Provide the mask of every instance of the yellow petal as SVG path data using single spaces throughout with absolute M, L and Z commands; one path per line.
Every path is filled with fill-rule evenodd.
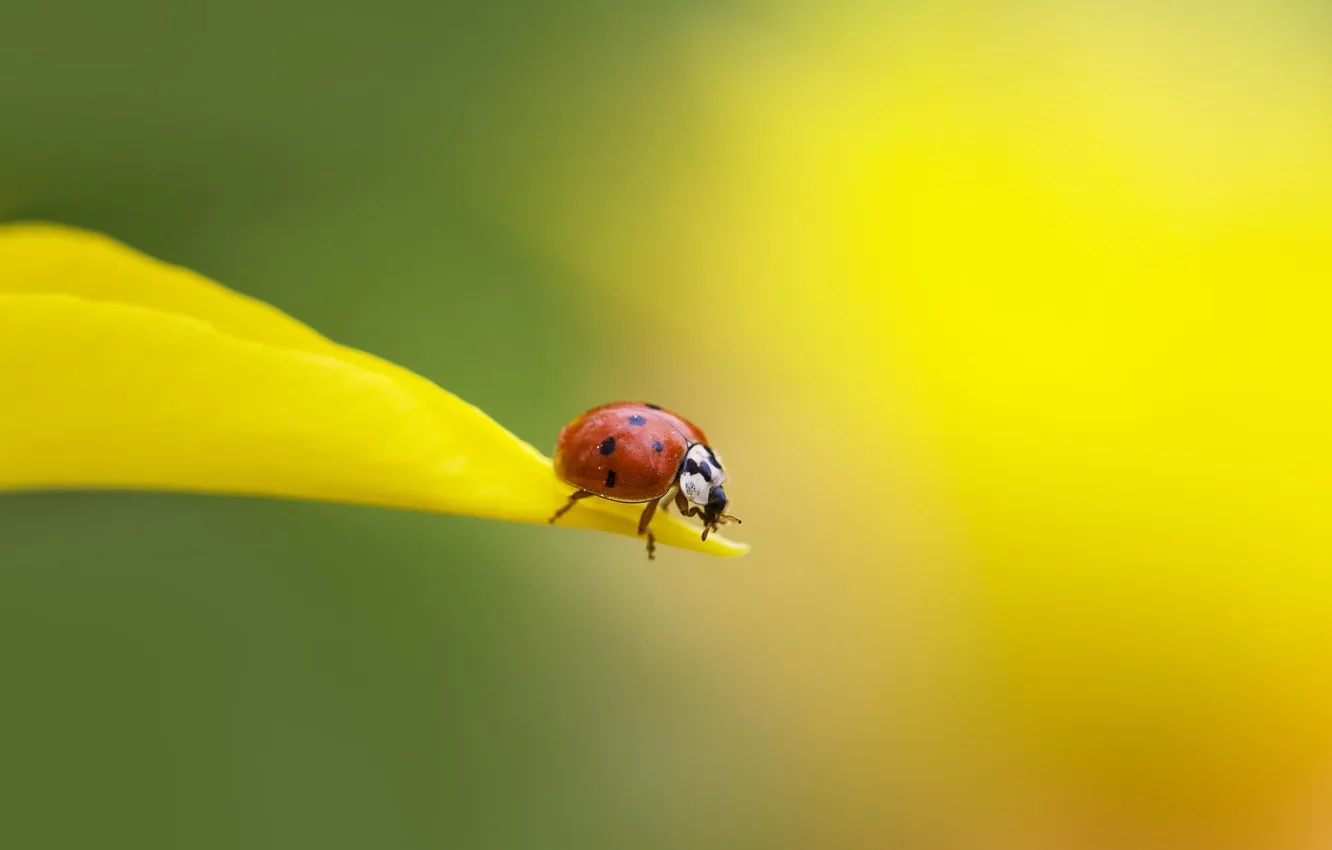
M 474 407 L 408 370 L 331 341 L 267 305 L 234 293 L 194 273 L 153 260 L 100 235 L 51 225 L 0 226 L 0 469 L 0 489 L 69 488 L 143 488 L 311 499 L 424 510 L 543 524 L 571 491 L 554 476 L 548 459 Z M 639 507 L 588 499 L 566 514 L 560 524 L 635 536 Z M 721 555 L 742 554 L 748 547 L 715 536 L 702 543 L 699 530 L 676 516 L 659 513 L 652 527 L 660 543 Z

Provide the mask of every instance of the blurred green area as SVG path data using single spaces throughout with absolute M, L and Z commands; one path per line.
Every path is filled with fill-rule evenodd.
M 572 591 L 585 554 L 609 551 L 591 535 L 339 506 L 148 494 L 31 494 L 0 499 L 0 847 L 270 848 L 741 848 L 758 839 L 760 821 L 735 814 L 734 788 L 718 788 L 713 761 L 743 762 L 746 744 L 683 673 L 609 624 L 590 598 Z M 631 132 L 616 116 L 646 95 L 638 86 L 659 42 L 703 5 L 379 2 L 374 4 L 101 2 L 4 3 L 0 21 L 0 220 L 49 219 L 93 228 L 274 304 L 332 337 L 410 367 L 476 404 L 543 450 L 578 407 L 580 341 L 602 322 L 594 301 L 505 225 L 503 211 L 544 190 L 543 176 L 586 139 Z

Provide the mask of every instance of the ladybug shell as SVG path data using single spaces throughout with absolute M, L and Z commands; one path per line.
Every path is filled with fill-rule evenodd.
M 679 415 L 656 406 L 637 402 L 618 402 L 595 408 L 581 415 L 563 428 L 558 438 L 553 463 L 557 475 L 568 484 L 610 500 L 622 502 L 647 502 L 663 497 L 675 483 L 682 463 L 690 446 L 707 441 L 704 432 Z

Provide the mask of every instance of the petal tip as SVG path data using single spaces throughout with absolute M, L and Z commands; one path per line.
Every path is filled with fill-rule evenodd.
M 719 544 L 718 548 L 708 550 L 707 554 L 712 554 L 721 557 L 740 557 L 749 553 L 753 547 L 749 544 L 730 540 L 726 538 L 710 538 L 708 542 L 711 543 L 714 539 Z

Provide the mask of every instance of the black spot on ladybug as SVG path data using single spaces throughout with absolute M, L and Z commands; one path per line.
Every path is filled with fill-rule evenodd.
M 689 474 L 701 474 L 701 470 L 699 465 L 696 460 L 692 458 L 688 458 L 685 462 L 685 472 Z
M 643 416 L 636 414 L 629 416 L 628 421 L 631 426 L 641 426 L 645 424 L 646 420 Z
M 712 480 L 712 470 L 709 464 L 705 461 L 699 465 L 701 473 L 705 480 L 710 483 Z
M 656 410 L 662 410 L 661 406 L 655 404 L 647 403 L 646 402 L 645 406 L 651 409 Z
M 605 484 L 607 488 L 614 488 L 616 481 L 616 471 L 612 469 L 613 470 L 608 470 Z
M 714 466 L 719 469 L 723 467 L 717 459 L 712 449 L 708 446 L 704 446 L 705 449 Z
M 653 442 L 652 447 L 654 452 L 660 453 L 664 450 L 664 446 L 662 442 L 658 440 Z
M 600 445 L 599 450 L 601 455 L 606 456 L 611 455 L 615 449 L 615 441 L 614 437 L 607 437 Z

